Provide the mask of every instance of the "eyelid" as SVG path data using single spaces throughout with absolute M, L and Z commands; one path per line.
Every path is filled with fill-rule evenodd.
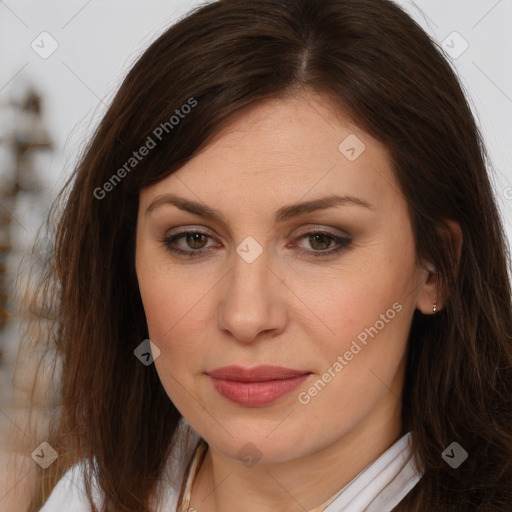
M 324 233 L 332 236 L 334 235 L 348 238 L 352 236 L 347 232 L 333 226 L 321 226 L 313 224 L 307 226 L 302 229 L 298 233 L 293 236 L 298 237 L 303 235 L 308 234 L 313 231 L 314 232 Z M 333 230 L 337 232 L 338 233 L 333 233 Z
M 204 234 L 213 237 L 218 236 L 211 233 L 213 232 L 208 228 L 203 227 L 205 226 L 187 225 L 183 225 L 185 226 L 180 226 L 172 229 L 168 231 L 165 231 L 165 238 L 171 237 L 175 235 L 190 232 L 196 232 Z
M 300 232 L 293 234 L 294 238 L 309 234 L 311 231 L 325 233 L 329 235 L 334 235 L 331 230 L 337 230 L 336 236 L 351 238 L 351 235 L 347 232 L 333 226 L 320 226 L 315 224 L 311 224 L 301 228 Z M 219 235 L 213 234 L 212 230 L 203 226 L 195 225 L 185 225 L 177 227 L 165 232 L 165 238 L 171 237 L 177 234 L 182 234 L 191 231 L 201 233 L 209 236 L 215 238 Z M 289 232 L 287 237 L 292 236 L 292 232 Z

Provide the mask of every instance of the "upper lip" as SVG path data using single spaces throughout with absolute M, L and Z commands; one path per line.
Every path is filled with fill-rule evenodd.
M 207 372 L 208 375 L 215 378 L 243 382 L 260 382 L 272 380 L 278 380 L 287 379 L 310 373 L 311 372 L 282 367 L 265 365 L 249 368 L 234 365 L 215 369 Z

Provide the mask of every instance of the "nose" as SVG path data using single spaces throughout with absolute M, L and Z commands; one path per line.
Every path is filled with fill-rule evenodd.
M 274 270 L 269 254 L 264 250 L 254 261 L 250 262 L 235 252 L 231 258 L 232 266 L 231 270 L 223 281 L 217 316 L 218 328 L 242 343 L 250 343 L 264 337 L 274 337 L 284 331 L 288 318 L 286 301 L 290 294 L 283 282 L 278 270 Z

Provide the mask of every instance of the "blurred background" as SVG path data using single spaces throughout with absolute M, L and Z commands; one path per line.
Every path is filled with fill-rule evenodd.
M 33 370 L 39 354 L 20 349 L 20 341 L 28 320 L 25 302 L 32 292 L 27 280 L 28 258 L 32 253 L 36 235 L 45 220 L 51 203 L 71 172 L 82 148 L 92 134 L 127 71 L 148 45 L 171 24 L 201 2 L 176 0 L 0 0 L 0 312 L 0 362 L 0 512 L 25 512 L 41 453 L 49 455 L 44 436 L 52 413 L 51 382 L 57 376 L 47 373 L 37 385 L 37 394 L 29 427 L 28 416 Z M 397 0 L 443 48 L 462 81 L 483 134 L 491 160 L 489 171 L 510 241 L 512 235 L 512 30 L 512 0 Z M 36 251 L 31 271 L 36 274 L 39 270 Z

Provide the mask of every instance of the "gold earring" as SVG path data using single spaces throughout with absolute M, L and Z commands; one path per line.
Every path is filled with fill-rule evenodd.
M 437 310 L 437 305 L 436 307 L 437 300 L 437 298 L 434 302 L 433 309 L 434 314 Z

